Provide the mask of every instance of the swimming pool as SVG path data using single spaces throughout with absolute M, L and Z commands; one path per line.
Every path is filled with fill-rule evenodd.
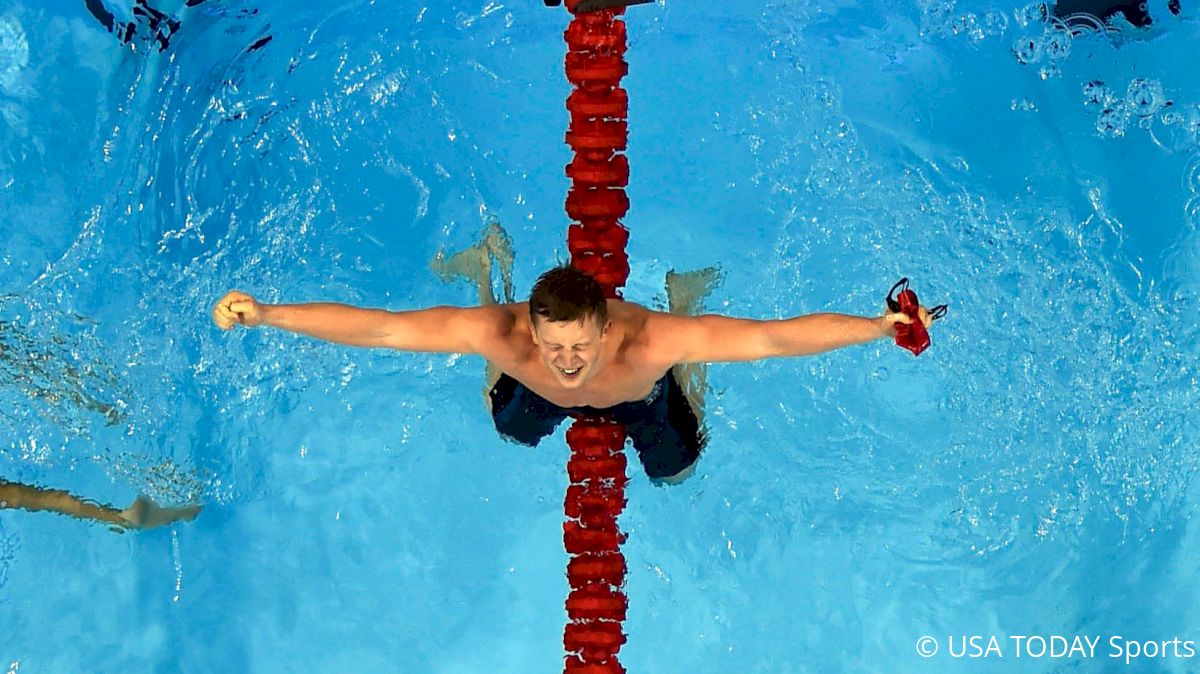
M 874 314 L 894 279 L 909 274 L 923 299 L 952 305 L 920 359 L 883 342 L 814 358 L 713 366 L 707 407 L 711 439 L 695 476 L 676 488 L 654 488 L 634 466 L 624 515 L 630 608 L 621 660 L 630 672 L 1123 671 L 1109 640 L 1199 640 L 1196 595 L 1197 302 L 1200 298 L 1200 87 L 1184 66 L 1198 55 L 1195 7 L 1150 3 L 1153 27 L 1073 36 L 1029 5 L 975 3 L 738 2 L 653 4 L 630 9 L 630 300 L 664 306 L 663 274 L 720 264 L 725 279 L 707 309 L 763 318 L 826 310 Z M 347 350 L 276 332 L 219 333 L 207 315 L 213 301 L 234 286 L 280 303 L 324 299 L 395 308 L 473 302 L 471 288 L 441 282 L 427 266 L 434 254 L 468 247 L 495 220 L 514 238 L 516 293 L 565 255 L 563 10 L 522 3 L 233 2 L 151 3 L 180 22 L 164 50 L 145 21 L 124 46 L 80 3 L 0 2 L 0 373 L 0 477 L 124 504 L 140 491 L 167 503 L 199 498 L 206 508 L 194 522 L 133 534 L 40 513 L 0 510 L 0 665 L 17 672 L 149 671 L 560 672 L 566 556 L 562 549 L 563 430 L 534 451 L 499 441 L 482 404 L 483 364 L 478 359 Z M 1102 637 L 1092 657 L 1017 651 L 1020 636 Z M 1158 654 L 1132 660 L 1138 671 L 1194 672 L 1197 659 Z M 1003 653 L 957 658 L 969 636 L 996 637 Z M 119 22 L 135 18 L 129 5 L 106 3 Z

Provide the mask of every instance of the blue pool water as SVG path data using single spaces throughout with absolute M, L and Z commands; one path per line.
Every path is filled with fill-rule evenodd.
M 713 366 L 707 403 L 711 440 L 694 477 L 678 487 L 654 488 L 632 461 L 625 528 L 630 610 L 621 658 L 630 672 L 1193 672 L 1200 661 L 1170 651 L 1125 662 L 1109 642 L 1200 640 L 1197 465 L 1200 352 L 1200 88 L 1190 66 L 1200 54 L 1196 6 L 1149 2 L 1152 28 L 1075 34 L 1023 3 L 733 1 L 650 4 L 630 10 L 631 277 L 626 298 L 662 308 L 664 273 L 719 265 L 724 277 L 707 310 L 766 319 L 822 310 L 875 315 L 894 279 L 909 274 L 923 299 L 952 306 L 920 359 L 883 342 L 811 358 Z M 0 477 L 124 505 L 141 492 L 167 504 L 196 500 L 206 507 L 195 522 L 126 535 L 59 516 L 0 509 L 0 672 L 560 672 L 566 556 L 562 548 L 563 430 L 534 450 L 500 442 L 483 407 L 479 358 L 358 351 L 271 331 L 220 333 L 207 313 L 230 287 L 276 302 L 331 300 L 397 309 L 475 301 L 471 287 L 440 282 L 427 265 L 437 252 L 464 249 L 497 220 L 515 240 L 517 294 L 565 253 L 564 12 L 533 2 L 216 1 L 151 3 L 181 23 L 162 52 L 145 24 L 124 46 L 77 1 L 0 1 Z M 1102 637 L 1092 657 L 1019 654 L 1014 636 Z M 967 636 L 995 637 L 1003 650 L 986 658 L 954 657 Z M 133 17 L 129 3 L 107 0 L 118 22 Z M 923 635 L 941 647 L 930 659 L 916 652 Z

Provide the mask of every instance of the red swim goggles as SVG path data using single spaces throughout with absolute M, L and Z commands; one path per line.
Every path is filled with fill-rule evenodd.
M 930 345 L 930 338 L 926 328 L 918 316 L 920 306 L 916 293 L 908 287 L 908 278 L 901 279 L 892 287 L 887 296 L 886 301 L 889 310 L 893 313 L 903 313 L 913 320 L 912 324 L 894 323 L 896 344 L 911 351 L 914 355 L 918 355 Z M 940 304 L 928 310 L 931 320 L 937 320 L 945 316 L 948 309 L 946 304 Z

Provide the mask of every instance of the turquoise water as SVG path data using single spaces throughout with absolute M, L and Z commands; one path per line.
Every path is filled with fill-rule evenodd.
M 712 367 L 707 405 L 711 440 L 694 477 L 673 489 L 654 488 L 634 466 L 625 513 L 630 611 L 621 659 L 630 672 L 1195 672 L 1196 657 L 1110 658 L 1109 638 L 1200 641 L 1196 551 L 1200 257 L 1200 89 L 1188 66 L 1200 53 L 1194 6 L 1176 18 L 1152 2 L 1153 29 L 1071 36 L 1020 4 L 735 1 L 638 6 L 629 12 L 631 300 L 662 307 L 664 273 L 720 265 L 725 281 L 708 301 L 708 310 L 764 318 L 827 310 L 874 315 L 894 279 L 909 274 L 923 300 L 952 306 L 920 359 L 884 342 L 811 358 Z M 144 32 L 124 47 L 76 1 L 0 3 L 0 476 L 123 505 L 139 494 L 206 505 L 197 521 L 134 534 L 41 513 L 0 510 L 0 666 L 16 672 L 547 672 L 561 669 L 566 557 L 560 541 L 566 453 L 561 431 L 534 450 L 499 441 L 482 404 L 483 363 L 476 358 L 355 351 L 272 331 L 220 333 L 207 316 L 213 301 L 235 286 L 268 301 L 332 300 L 397 309 L 475 301 L 472 288 L 440 282 L 427 265 L 438 250 L 459 251 L 497 220 L 515 240 L 517 294 L 565 253 L 563 12 L 534 3 L 221 2 L 157 4 L 182 25 L 161 53 Z M 1017 657 L 1012 636 L 1102 636 L 1094 657 Z M 954 639 L 996 636 L 1002 656 L 954 657 Z M 941 651 L 925 659 L 915 649 L 920 636 L 936 638 Z

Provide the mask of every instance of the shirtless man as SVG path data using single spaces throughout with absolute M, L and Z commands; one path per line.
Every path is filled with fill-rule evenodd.
M 754 360 L 772 357 L 809 355 L 895 335 L 894 324 L 912 322 L 904 313 L 871 318 L 821 312 L 782 320 L 753 320 L 714 315 L 689 316 L 654 311 L 628 301 L 606 300 L 599 285 L 588 275 L 567 266 L 550 270 L 537 279 L 528 301 L 463 308 L 446 306 L 398 312 L 328 303 L 266 306 L 243 292 L 231 291 L 214 306 L 213 319 L 222 330 L 265 325 L 351 346 L 389 348 L 406 351 L 479 354 L 501 373 L 490 390 L 491 411 L 498 430 L 511 439 L 533 446 L 567 416 L 606 416 L 623 423 L 649 477 L 657 483 L 675 484 L 690 476 L 704 443 L 696 411 L 690 406 L 672 369 L 681 364 Z M 923 307 L 919 317 L 927 326 L 933 321 Z

